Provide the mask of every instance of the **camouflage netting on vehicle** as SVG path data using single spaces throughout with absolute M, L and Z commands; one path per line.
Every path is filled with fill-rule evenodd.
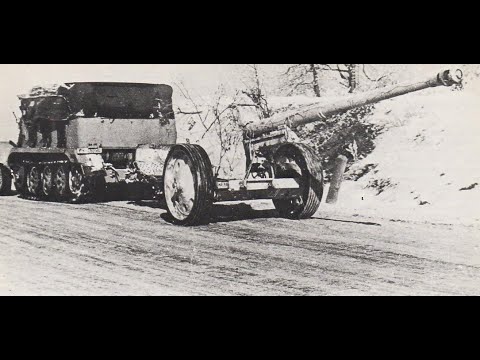
M 25 116 L 32 120 L 44 118 L 54 121 L 68 120 L 72 116 L 119 118 L 156 118 L 173 119 L 174 115 L 172 103 L 172 88 L 167 85 L 120 83 L 67 83 L 67 84 L 38 87 L 33 88 L 28 94 L 19 96 Z

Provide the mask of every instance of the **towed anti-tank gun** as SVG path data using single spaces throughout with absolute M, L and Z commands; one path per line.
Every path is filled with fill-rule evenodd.
M 195 225 L 207 220 L 214 202 L 262 199 L 272 199 L 281 216 L 296 219 L 310 218 L 318 211 L 323 195 L 323 171 L 320 160 L 311 148 L 298 142 L 292 129 L 305 124 L 325 120 L 332 116 L 355 108 L 429 88 L 461 84 L 463 77 L 461 69 L 446 70 L 425 81 L 393 86 L 347 97 L 324 105 L 315 104 L 274 116 L 257 123 L 246 124 L 244 129 L 247 169 L 243 179 L 224 179 L 216 178 L 208 155 L 201 146 L 190 144 L 177 144 L 176 124 L 172 108 L 172 88 L 166 85 L 107 83 L 73 83 L 49 90 L 35 89 L 28 95 L 20 97 L 22 114 L 20 121 L 21 133 L 18 143 L 11 151 L 7 164 L 12 170 L 17 191 L 23 196 L 46 200 L 75 201 L 101 199 L 109 184 L 137 185 L 141 198 L 164 196 L 171 221 L 183 225 Z M 5 194 L 5 189 L 0 189 L 0 194 Z

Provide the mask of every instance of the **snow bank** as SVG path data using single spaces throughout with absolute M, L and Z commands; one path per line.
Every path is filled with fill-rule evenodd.
M 421 219 L 454 220 L 465 222 L 477 222 L 480 218 L 480 162 L 478 161 L 480 132 L 480 92 L 452 92 L 448 91 L 438 95 L 411 95 L 377 105 L 375 114 L 370 121 L 386 125 L 387 131 L 377 139 L 377 146 L 374 152 L 351 169 L 350 174 L 370 166 L 371 171 L 356 182 L 346 182 L 343 187 L 339 206 L 358 208 L 370 212 L 375 211 L 390 215 L 414 217 Z

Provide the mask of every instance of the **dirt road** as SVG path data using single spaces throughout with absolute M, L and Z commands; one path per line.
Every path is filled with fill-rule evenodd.
M 164 220 L 165 211 L 152 203 L 115 202 L 103 204 L 76 205 L 34 202 L 11 196 L 0 198 L 0 295 L 480 295 L 480 232 L 478 228 L 458 225 L 401 222 L 384 219 L 378 220 L 338 213 L 326 205 L 315 219 L 297 222 L 277 218 L 272 209 L 254 210 L 248 204 L 216 205 L 213 224 L 193 228 L 182 228 L 171 225 Z

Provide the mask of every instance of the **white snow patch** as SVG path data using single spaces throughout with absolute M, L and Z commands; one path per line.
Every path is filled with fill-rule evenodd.
M 480 221 L 480 163 L 478 159 L 480 147 L 480 93 L 466 92 L 449 92 L 441 95 L 411 96 L 379 104 L 371 121 L 386 125 L 389 129 L 377 139 L 377 147 L 373 153 L 356 165 L 351 171 L 370 164 L 378 165 L 375 169 L 355 182 L 344 182 L 339 206 L 357 207 L 363 210 L 369 209 L 386 214 L 412 217 L 476 222 Z M 381 191 L 369 187 L 374 183 L 390 184 Z M 467 188 L 472 189 L 460 191 Z

